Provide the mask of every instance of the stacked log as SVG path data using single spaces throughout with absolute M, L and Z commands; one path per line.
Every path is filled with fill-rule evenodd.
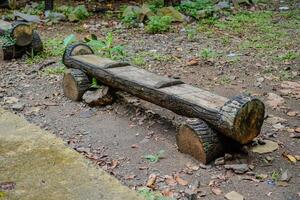
M 196 118 L 196 119 L 183 124 L 180 128 L 176 137 L 179 150 L 184 153 L 187 153 L 199 160 L 206 163 L 216 158 L 223 153 L 225 149 L 228 149 L 228 142 L 233 143 L 246 144 L 252 141 L 260 132 L 263 123 L 265 110 L 264 105 L 261 101 L 253 97 L 245 95 L 240 95 L 229 99 L 189 85 L 177 80 L 159 76 L 142 69 L 135 68 L 126 63 L 121 63 L 106 59 L 100 58 L 94 55 L 92 50 L 86 45 L 82 44 L 78 44 L 67 47 L 64 54 L 63 61 L 67 68 L 71 68 L 79 70 L 88 77 L 93 77 L 103 84 L 108 86 L 114 89 L 123 91 L 160 106 L 168 109 L 180 115 L 190 118 Z M 65 94 L 71 93 L 66 91 Z
M 33 29 L 31 25 L 27 23 L 21 22 L 7 23 L 9 22 L 0 21 L 0 60 L 9 60 L 15 58 L 19 58 L 23 56 L 23 55 L 27 53 L 32 54 L 37 54 L 37 53 L 42 51 L 43 47 L 41 39 L 38 33 L 34 30 Z
M 15 9 L 23 6 L 27 3 L 31 1 L 27 0 L 17 0 L 19 1 L 15 0 L 0 0 L 0 8 L 4 8 Z

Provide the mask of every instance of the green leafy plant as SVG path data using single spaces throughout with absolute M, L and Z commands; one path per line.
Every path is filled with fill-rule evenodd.
M 0 35 L 0 47 L 3 47 L 10 46 L 14 45 L 16 41 L 14 40 L 16 39 L 13 39 L 8 31 L 6 31 Z
M 279 59 L 282 61 L 289 61 L 294 60 L 298 57 L 300 57 L 300 55 L 299 55 L 295 52 L 290 51 L 285 54 L 280 56 L 279 55 Z
M 124 47 L 120 45 L 114 45 L 112 32 L 108 33 L 106 38 L 104 39 L 106 40 L 98 40 L 98 38 L 94 35 L 93 34 L 91 38 L 85 38 L 86 43 L 92 47 L 97 53 L 103 56 L 116 60 L 122 59 L 125 56 Z
M 274 170 L 271 175 L 271 179 L 275 182 L 277 182 L 281 175 L 281 171 L 277 170 L 279 171 L 275 170 Z
M 169 16 L 151 16 L 145 28 L 148 33 L 160 33 L 167 32 L 170 28 L 172 20 L 173 19 Z
M 178 7 L 179 11 L 183 12 L 183 13 L 192 17 L 196 18 L 198 14 L 198 11 L 203 10 L 211 10 L 213 6 L 213 4 L 211 0 L 197 0 L 193 1 L 187 0 L 189 1 L 183 1 Z
M 186 28 L 186 35 L 188 40 L 191 41 L 195 40 L 195 38 L 197 35 L 197 30 L 196 29 L 189 26 L 187 27 Z
M 218 55 L 216 52 L 210 49 L 204 48 L 206 49 L 204 49 L 200 52 L 199 56 L 205 60 L 206 60 L 217 57 Z
M 152 191 L 148 188 L 142 187 L 144 188 L 139 188 L 138 190 L 138 194 L 140 195 L 147 200 L 171 200 L 171 198 L 168 198 L 163 196 L 158 192 L 154 192 Z
M 56 75 L 63 74 L 65 71 L 65 66 L 61 65 L 63 66 L 51 67 L 45 68 L 42 72 L 42 74 L 47 75 Z
M 71 22 L 83 20 L 89 17 L 90 15 L 90 13 L 89 13 L 84 5 L 79 5 L 75 7 L 65 6 L 61 6 L 56 9 L 57 11 L 62 13 L 66 15 Z
M 143 157 L 146 159 L 150 162 L 153 163 L 157 163 L 162 157 L 163 159 L 163 155 L 165 151 L 164 150 L 160 150 L 160 151 L 153 155 L 152 154 L 146 155 Z
M 130 13 L 122 18 L 122 22 L 123 22 L 125 26 L 130 27 L 136 27 L 138 23 L 138 17 L 137 13 L 133 12 Z
M 92 82 L 90 88 L 95 89 L 99 89 L 101 87 L 99 83 L 98 83 L 96 78 L 92 78 Z
M 27 14 L 34 15 L 39 15 L 43 13 L 45 6 L 45 4 L 43 0 L 42 2 L 41 2 L 38 4 L 34 3 L 30 5 L 31 4 L 27 4 L 22 10 L 22 12 Z

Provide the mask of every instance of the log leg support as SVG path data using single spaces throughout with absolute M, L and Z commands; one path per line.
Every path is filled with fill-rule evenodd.
M 195 119 L 188 119 L 179 129 L 179 131 L 176 136 L 176 140 L 179 151 L 183 153 L 188 154 L 200 161 L 206 164 L 224 154 L 224 149 L 219 134 L 208 126 L 207 123 L 202 120 L 194 118 Z
M 80 101 L 83 95 L 89 88 L 91 84 L 89 79 L 87 75 L 85 73 L 78 69 L 67 69 L 64 75 L 63 80 L 63 87 L 64 95 L 70 99 L 74 101 Z

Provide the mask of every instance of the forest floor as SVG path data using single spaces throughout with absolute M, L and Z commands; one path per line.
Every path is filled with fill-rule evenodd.
M 4 62 L 0 63 L 0 106 L 17 113 L 33 123 L 63 139 L 66 143 L 93 161 L 129 187 L 136 190 L 146 185 L 150 175 L 156 175 L 156 183 L 153 189 L 163 194 L 165 198 L 184 199 L 224 199 L 224 195 L 231 191 L 239 192 L 246 200 L 269 199 L 300 199 L 300 167 L 299 163 L 300 149 L 300 39 L 299 32 L 300 28 L 299 9 L 283 12 L 264 11 L 244 12 L 231 16 L 229 20 L 207 20 L 185 24 L 173 24 L 169 32 L 161 34 L 147 34 L 142 27 L 129 29 L 122 26 L 119 20 L 108 16 L 94 16 L 84 21 L 76 23 L 62 23 L 51 25 L 39 25 L 38 30 L 42 37 L 46 52 L 40 56 Z M 64 97 L 61 85 L 64 69 L 61 63 L 61 57 L 64 47 L 61 41 L 73 32 L 80 40 L 92 33 L 103 40 L 112 32 L 114 44 L 123 45 L 125 54 L 122 59 L 129 61 L 134 65 L 163 76 L 179 78 L 187 83 L 216 93 L 229 98 L 241 93 L 252 94 L 266 103 L 267 118 L 259 138 L 271 140 L 279 144 L 279 148 L 273 152 L 265 154 L 236 152 L 227 155 L 224 159 L 226 164 L 247 164 L 250 168 L 245 174 L 239 174 L 224 168 L 223 164 L 213 162 L 208 165 L 204 165 L 177 150 L 175 138 L 177 128 L 173 120 L 175 114 L 134 98 L 128 102 L 121 98 L 111 106 L 91 108 L 81 102 L 73 102 Z M 157 163 L 152 163 L 145 159 L 145 155 L 154 155 L 164 149 L 163 157 Z M 141 190 L 149 197 L 154 193 Z

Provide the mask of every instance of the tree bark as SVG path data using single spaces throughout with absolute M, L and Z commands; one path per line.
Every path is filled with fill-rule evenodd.
M 16 45 L 21 46 L 27 46 L 32 43 L 33 37 L 33 29 L 31 25 L 26 23 L 20 22 L 15 22 L 11 24 L 7 22 L 3 21 L 1 21 L 0 24 L 0 34 L 4 34 L 5 32 L 9 33 L 12 38 L 16 40 L 15 41 Z
M 54 6 L 54 1 L 52 0 L 45 0 L 45 11 L 50 10 L 50 11 L 53 10 Z
M 214 130 L 209 127 L 207 123 L 201 120 L 197 119 L 190 119 L 180 127 L 179 131 L 176 136 L 176 140 L 179 151 L 186 154 L 190 155 L 196 159 L 206 164 L 224 154 L 224 150 L 221 136 Z
M 221 133 L 237 141 L 243 145 L 251 141 L 260 133 L 264 118 L 264 105 L 260 100 L 244 95 L 239 96 L 229 99 L 183 83 L 177 80 L 156 75 L 145 70 L 106 59 L 101 58 L 94 55 L 67 56 L 72 54 L 72 46 L 67 48 L 63 60 L 67 67 L 80 69 L 84 72 L 106 85 L 116 89 L 124 91 L 143 99 L 168 109 L 180 115 L 188 117 L 202 119 Z
M 67 69 L 64 75 L 63 82 L 63 87 L 64 95 L 74 101 L 80 101 L 83 95 L 88 89 L 90 86 L 90 82 L 88 76 L 80 70 L 78 69 Z

